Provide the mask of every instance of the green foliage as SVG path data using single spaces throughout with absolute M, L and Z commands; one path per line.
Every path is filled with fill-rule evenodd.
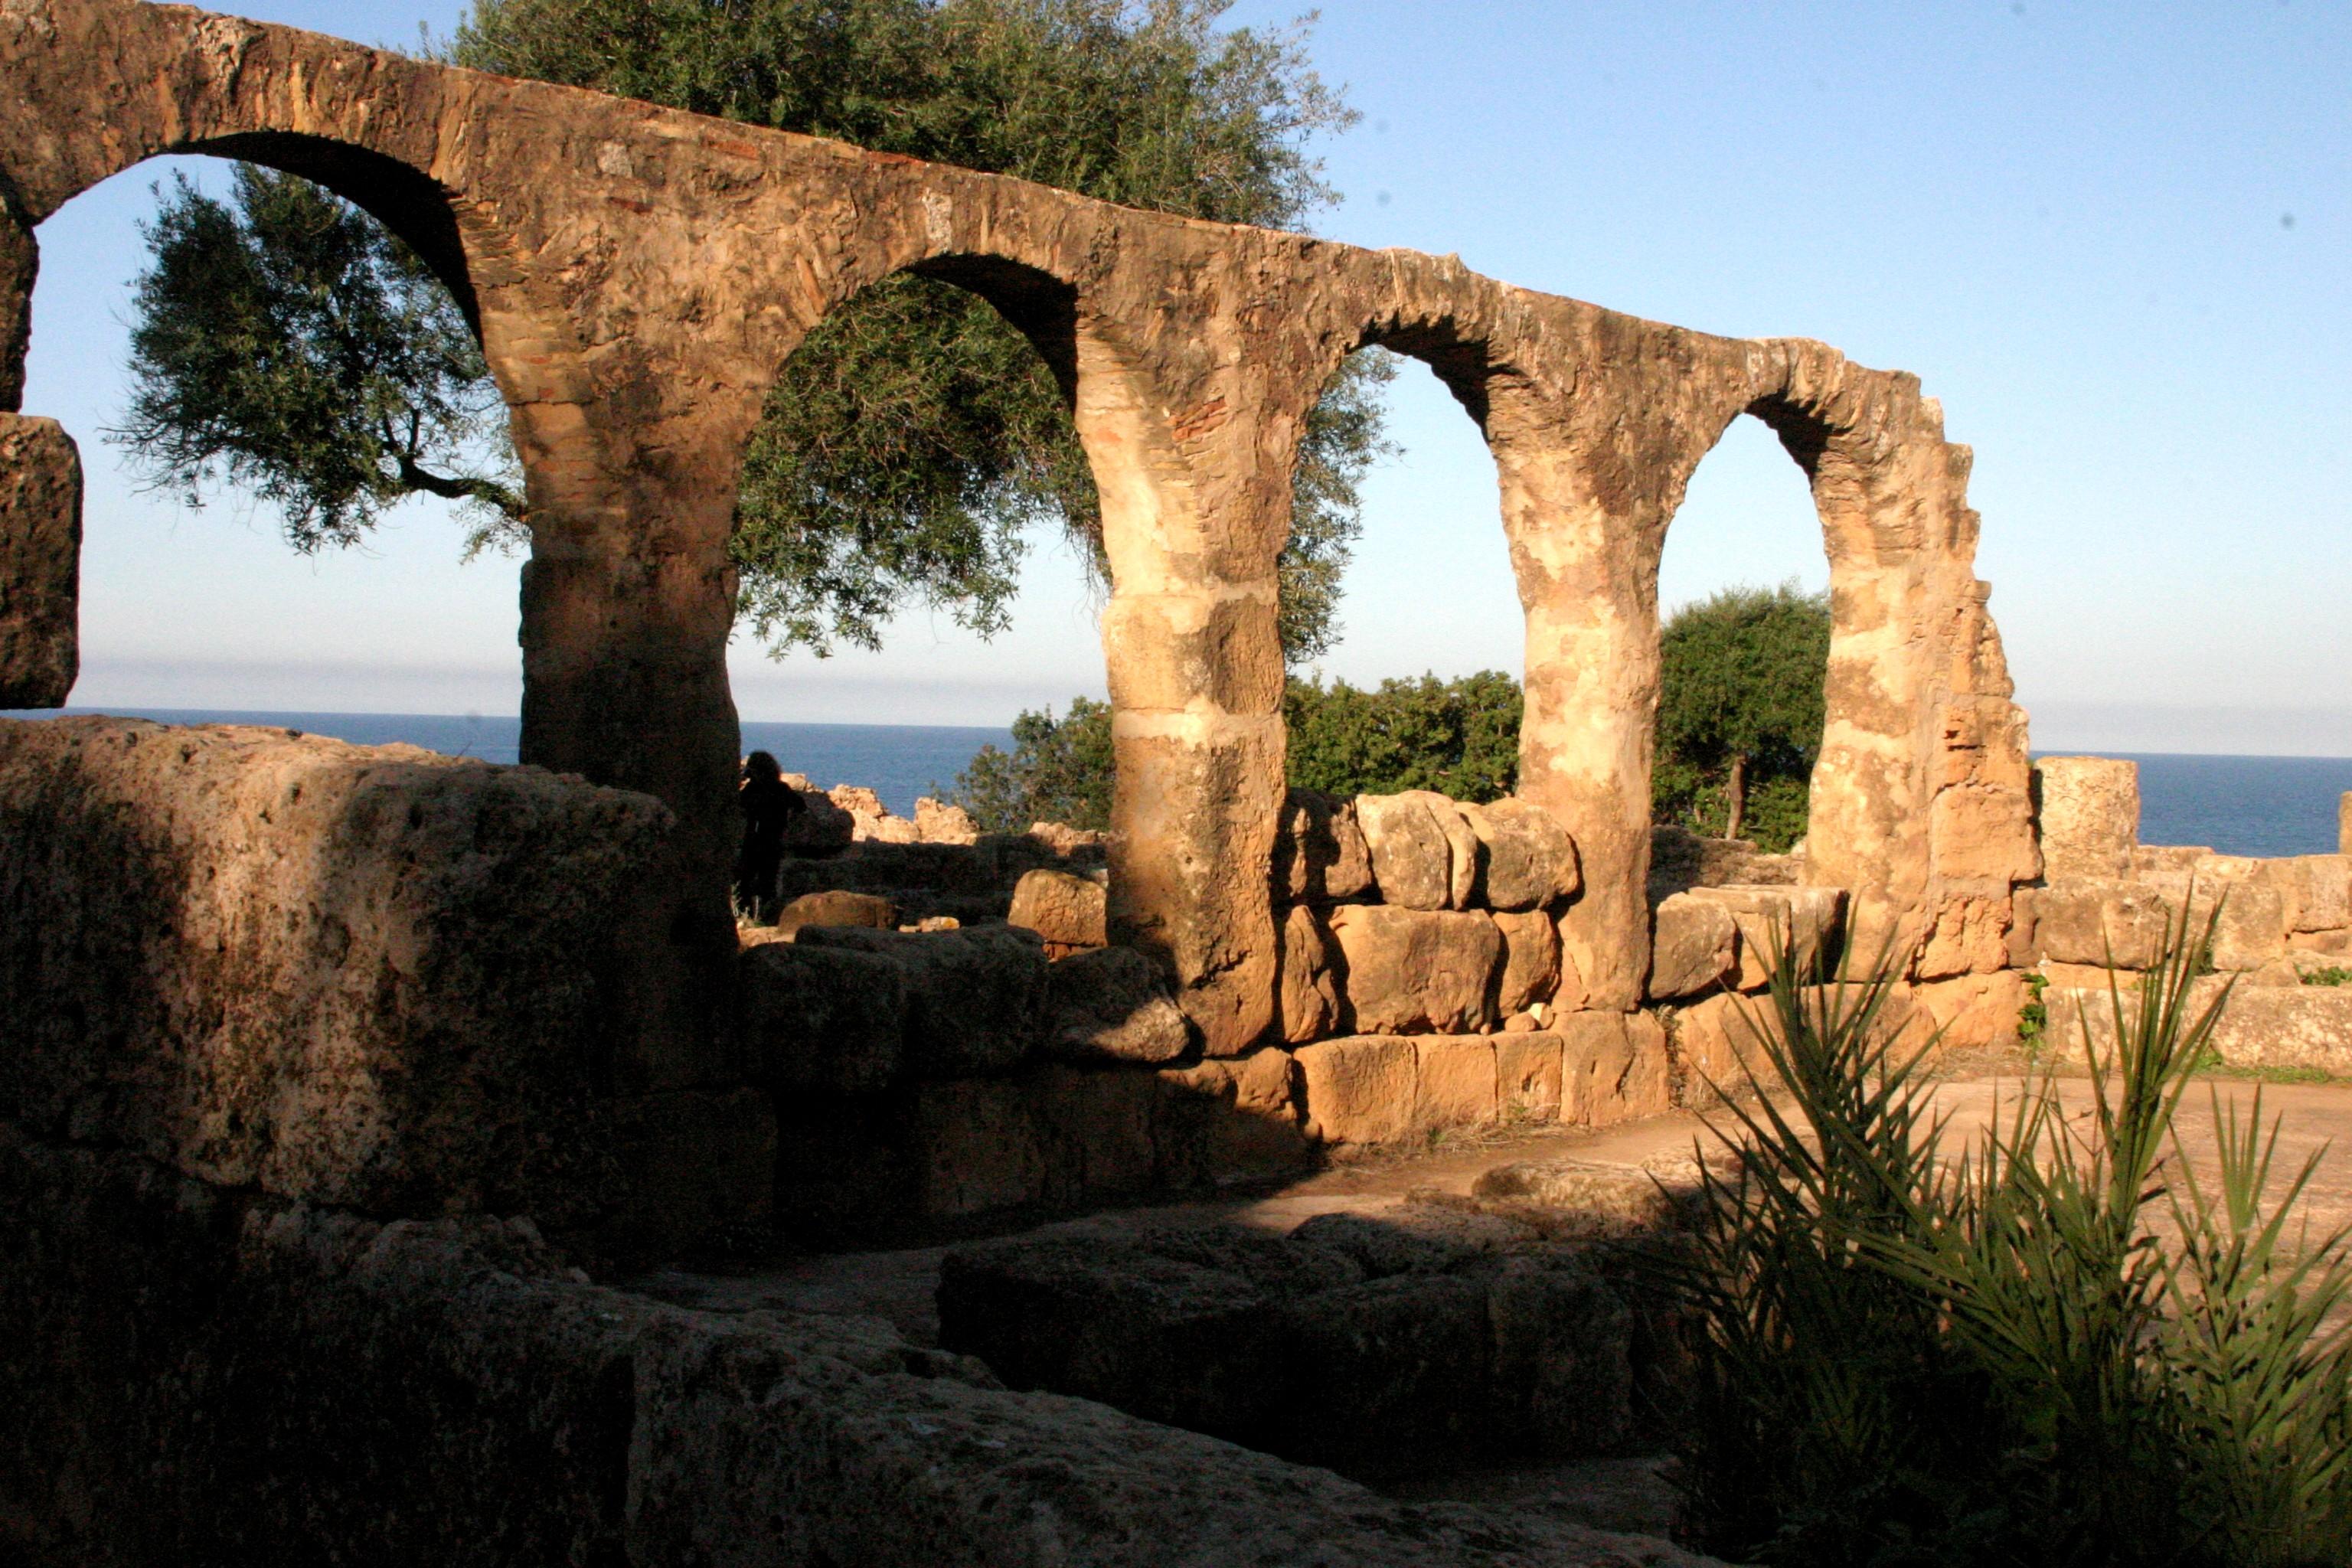
M 1355 117 L 1307 65 L 1301 30 L 1217 29 L 1225 0 L 478 0 L 446 52 L 457 64 L 648 100 L 699 112 L 1035 180 L 1126 205 L 1258 226 L 1294 226 L 1333 196 L 1307 143 Z M 898 608 L 920 603 L 987 634 L 1004 626 L 1030 529 L 1059 525 L 1099 564 L 1099 503 L 1061 390 L 1025 340 L 982 300 L 942 282 L 901 274 L 873 284 L 822 321 L 792 356 L 745 450 L 734 539 L 741 618 L 775 650 L 876 645 Z M 247 382 L 227 377 L 215 410 L 190 398 L 160 405 L 126 432 L 136 449 L 174 478 L 177 446 L 208 416 L 257 426 L 226 476 L 285 508 L 298 542 L 351 542 L 401 489 L 363 489 L 374 505 L 352 506 L 353 484 L 320 457 L 333 442 L 278 434 L 289 423 L 342 431 L 352 389 L 328 380 L 278 385 L 249 413 Z M 1301 438 L 1291 540 L 1282 560 L 1282 630 L 1293 658 L 1311 658 L 1328 646 L 1339 578 L 1359 531 L 1357 484 L 1381 451 L 1379 389 L 1390 371 L 1379 355 L 1356 355 L 1314 412 Z M 286 359 L 330 340 L 362 363 L 384 363 L 389 391 L 419 402 L 441 385 L 399 361 L 405 328 L 397 309 L 341 308 L 343 333 L 305 318 L 274 317 L 235 337 L 239 353 Z M 195 269 L 214 252 L 274 260 L 283 226 L 213 225 L 194 232 Z M 205 295 L 191 294 L 168 321 L 142 292 L 142 331 L 230 341 Z M 429 295 L 431 322 L 455 319 L 436 284 L 408 274 L 356 279 L 394 304 Z M 337 232 L 373 233 L 372 219 L 314 190 L 308 198 Z M 478 361 L 461 381 L 473 408 L 496 408 Z M 505 484 L 478 472 L 459 483 Z
M 2169 934 L 2164 962 L 2131 994 L 2110 990 L 2111 1049 L 2083 1027 L 2092 1073 L 2080 1112 L 2061 1105 L 2058 1079 L 2040 1072 L 1960 1160 L 1935 1157 L 1945 1129 L 1916 1074 L 1919 1057 L 1897 1058 L 1877 1023 L 1893 972 L 1808 992 L 1784 955 L 1757 1039 L 1786 1096 L 1733 1109 L 1745 1134 L 1733 1174 L 1708 1174 L 1703 1219 L 1690 1254 L 1659 1263 L 1696 1321 L 1696 1399 L 1685 1455 L 1686 1482 L 1709 1549 L 1742 1562 L 1860 1564 L 2342 1564 L 2352 1562 L 2352 1258 L 2341 1232 L 2308 1246 L 2286 1223 L 2315 1166 L 2274 1181 L 2277 1124 L 2215 1103 L 2217 1181 L 2198 1179 L 2173 1124 L 2227 994 L 2192 1011 L 2196 939 L 2184 918 Z
M 1523 700 L 1518 683 L 1500 672 L 1484 671 L 1444 682 L 1429 673 L 1416 679 L 1391 678 L 1368 692 L 1342 681 L 1292 679 L 1285 689 L 1284 716 L 1288 729 L 1287 773 L 1289 784 L 1339 795 L 1393 793 L 1408 789 L 1430 789 L 1461 801 L 1485 803 L 1510 794 L 1516 784 Z
M 131 449 L 151 484 L 181 489 L 192 505 L 220 481 L 248 489 L 280 510 L 289 539 L 301 551 L 357 542 L 385 509 L 418 490 L 466 503 L 479 537 L 521 512 L 510 459 L 481 468 L 481 453 L 503 429 L 503 413 L 470 330 L 451 298 L 408 247 L 363 214 L 304 180 L 238 163 L 229 201 L 215 200 L 179 177 L 143 231 L 152 263 L 136 280 L 131 352 L 131 398 L 123 425 L 108 435 Z
M 1008 753 L 993 746 L 984 747 L 958 779 L 948 798 L 970 812 L 982 831 L 1021 832 L 1035 822 L 1057 822 L 1080 828 L 1108 828 L 1114 776 L 1110 705 L 1074 697 L 1066 716 L 1056 721 L 1051 709 L 1022 712 L 1013 725 L 1013 750 Z
M 2048 1025 L 2047 1006 L 2042 995 L 2049 984 L 2046 975 L 2030 972 L 2024 978 L 2029 998 L 2021 1007 L 2016 1034 L 2021 1046 L 2030 1056 L 2041 1050 Z
M 1286 690 L 1284 714 L 1289 729 L 1288 781 L 1292 785 L 1344 795 L 1432 788 L 1458 800 L 1486 802 L 1510 794 L 1516 781 L 1521 698 L 1517 683 L 1498 672 L 1486 671 L 1452 680 L 1391 679 L 1369 692 L 1342 682 L 1292 679 Z M 1014 750 L 984 747 L 948 795 L 989 831 L 1019 831 L 1034 821 L 1058 821 L 1083 827 L 1107 827 L 1114 775 L 1109 706 L 1077 697 L 1058 721 L 1050 710 L 1023 712 L 1013 724 Z
M 2352 968 L 2330 965 L 2302 972 L 2301 982 L 2306 985 L 2335 987 L 2352 984 Z
M 1824 689 L 1831 621 L 1827 595 L 1804 595 L 1791 582 L 1774 588 L 1734 587 L 1677 612 L 1664 626 L 1653 787 L 1654 816 L 1710 836 L 1750 837 L 1767 851 L 1783 852 L 1805 834 L 1811 770 L 1819 752 L 1824 719 Z

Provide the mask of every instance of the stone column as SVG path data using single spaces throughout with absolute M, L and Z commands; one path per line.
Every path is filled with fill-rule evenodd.
M 1549 811 L 1573 832 L 1582 862 L 1583 889 L 1560 921 L 1563 943 L 1586 984 L 1590 1007 L 1629 1011 L 1639 1005 L 1651 955 L 1646 886 L 1650 852 L 1650 780 L 1660 661 L 1656 582 L 1668 501 L 1597 484 L 1589 461 L 1562 438 L 1536 440 L 1490 430 L 1512 563 L 1526 618 L 1525 696 L 1518 794 Z
M 1276 562 L 1289 515 L 1289 463 L 1297 421 L 1238 410 L 1236 390 L 1165 399 L 1097 342 L 1081 335 L 1076 416 L 1097 479 L 1114 593 L 1102 618 L 1118 768 L 1108 914 L 1114 938 L 1159 956 L 1176 975 L 1179 1001 L 1213 1057 L 1242 1054 L 1276 1024 L 1276 935 L 1272 915 L 1269 867 L 1284 789 L 1283 662 L 1276 628 Z
M 0 211 L 0 708 L 54 708 L 65 704 L 78 674 L 78 591 L 83 484 L 76 444 L 54 420 L 20 416 L 31 300 L 38 254 L 31 229 L 12 212 Z
M 2131 876 L 2133 851 L 2137 842 L 2139 806 L 2136 763 L 2126 760 L 2094 757 L 2046 757 L 2032 763 L 2032 793 L 2046 879 L 2127 879 Z
M 513 421 L 528 479 L 533 548 L 521 581 L 522 761 L 656 796 L 677 815 L 667 854 L 638 907 L 614 915 L 638 925 L 638 940 L 622 944 L 640 969 L 620 985 L 641 1011 L 637 1059 L 615 1063 L 615 1091 L 639 1093 L 724 1081 L 731 1070 L 722 1016 L 735 938 L 727 896 L 738 828 L 734 795 L 739 729 L 724 660 L 733 616 L 733 575 L 727 552 L 736 454 L 715 442 L 698 451 L 672 430 L 660 464 L 613 460 L 633 451 L 626 425 L 591 420 L 576 405 L 518 406 Z

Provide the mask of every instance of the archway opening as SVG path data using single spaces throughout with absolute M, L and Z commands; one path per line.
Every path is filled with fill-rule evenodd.
M 1744 840 L 1768 855 L 1784 854 L 1801 846 L 1811 831 L 1811 778 L 1821 752 L 1831 617 L 1829 568 L 1810 486 L 1771 430 L 1754 416 L 1737 417 L 1695 473 L 1666 534 L 1660 568 L 1661 679 L 1652 784 L 1654 819 L 1662 826 L 1706 838 Z
M 1501 502 L 1493 455 L 1435 357 L 1374 344 L 1349 356 L 1328 384 L 1294 468 L 1293 530 L 1283 563 L 1283 624 L 1291 679 L 1286 703 L 1288 783 L 1338 796 L 1423 788 L 1480 805 L 1511 794 L 1517 784 L 1525 631 L 1500 517 Z
M 79 673 L 71 705 L 173 720 L 263 720 L 367 743 L 399 741 L 512 762 L 521 676 L 514 641 L 520 492 L 502 402 L 474 337 L 476 310 L 448 212 L 419 177 L 385 178 L 375 156 L 285 135 L 219 142 L 199 155 L 152 159 L 84 191 L 42 224 L 24 409 L 56 418 L 78 442 L 84 482 Z M 307 176 L 376 193 L 372 202 L 410 241 Z M 233 153 L 268 158 L 278 169 L 226 161 Z
M 805 854 L 783 868 L 778 901 L 851 887 L 886 891 L 902 924 L 1003 921 L 1024 873 L 1049 868 L 1108 886 L 1107 833 L 1117 781 L 1098 622 L 1106 594 L 1096 480 L 1069 412 L 1075 379 L 1067 289 L 1044 275 L 992 258 L 958 256 L 880 279 L 839 302 L 784 361 L 742 451 L 732 545 L 739 583 L 737 633 L 729 661 L 745 749 L 772 751 L 814 807 Z M 1047 933 L 1063 946 L 1101 945 L 1105 931 Z

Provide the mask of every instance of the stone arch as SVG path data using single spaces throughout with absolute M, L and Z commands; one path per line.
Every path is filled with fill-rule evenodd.
M 1809 479 L 1830 565 L 1832 620 L 1823 744 L 1813 775 L 1806 879 L 1849 889 L 1859 958 L 1870 959 L 1884 943 L 1921 979 L 1990 971 L 2006 960 L 1980 933 L 2005 929 L 2011 885 L 2037 874 L 2028 815 L 2024 726 L 1973 563 L 1979 521 L 1966 500 L 1970 452 L 1945 440 L 1940 408 L 1908 374 L 1864 371 L 1817 343 L 1770 344 L 1780 361 L 1745 411 L 1769 426 Z

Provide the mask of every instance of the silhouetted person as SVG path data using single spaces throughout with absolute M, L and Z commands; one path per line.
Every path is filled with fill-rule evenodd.
M 782 781 L 778 759 L 765 751 L 753 751 L 744 761 L 738 799 L 745 824 L 736 870 L 735 889 L 737 903 L 759 922 L 772 920 L 777 900 L 777 876 L 792 822 L 807 809 L 798 792 Z

